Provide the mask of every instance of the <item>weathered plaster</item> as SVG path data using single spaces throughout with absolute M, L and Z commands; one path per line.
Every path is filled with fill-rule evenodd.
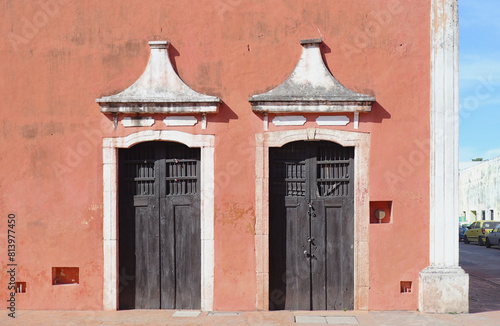
M 368 310 L 369 272 L 369 248 L 368 244 L 369 236 L 368 232 L 369 218 L 368 177 L 368 168 L 370 144 L 370 134 L 354 132 L 317 128 L 279 131 L 256 134 L 256 188 L 255 199 L 256 203 L 255 246 L 256 268 L 256 309 L 261 310 L 269 310 L 269 200 L 269 147 L 280 147 L 290 142 L 302 140 L 323 140 L 335 142 L 345 147 L 354 147 L 355 151 L 354 157 L 355 165 L 354 224 L 354 306 L 355 310 Z
M 130 133 L 145 129 L 179 130 L 192 134 L 206 133 L 215 136 L 215 206 L 218 212 L 215 227 L 216 266 L 213 310 L 243 311 L 255 309 L 256 288 L 255 255 L 255 133 L 263 133 L 262 115 L 251 113 L 247 95 L 262 93 L 282 83 L 297 64 L 303 47 L 296 42 L 305 37 L 322 37 L 321 54 L 327 67 L 342 84 L 359 93 L 376 94 L 378 101 L 369 113 L 360 113 L 359 132 L 370 133 L 370 200 L 393 201 L 393 224 L 370 224 L 370 269 L 369 310 L 416 310 L 418 306 L 418 273 L 429 264 L 429 150 L 423 159 L 420 144 L 429 140 L 430 37 L 430 1 L 324 1 L 312 7 L 310 1 L 255 1 L 248 5 L 232 0 L 219 3 L 186 1 L 129 1 L 115 2 L 71 1 L 44 27 L 39 28 L 36 36 L 28 35 L 31 18 L 45 9 L 36 0 L 28 6 L 18 0 L 2 8 L 4 15 L 0 25 L 7 40 L 0 65 L 7 82 L 2 84 L 4 106 L 13 110 L 0 110 L 2 115 L 1 185 L 5 190 L 0 205 L 5 212 L 13 211 L 23 220 L 16 231 L 32 240 L 22 242 L 22 266 L 18 279 L 27 282 L 28 290 L 17 303 L 19 309 L 68 309 L 97 310 L 103 308 L 103 184 L 116 179 L 102 180 L 102 138 L 125 137 Z M 109 116 L 102 113 L 93 99 L 126 89 L 140 77 L 149 61 L 150 51 L 147 41 L 153 39 L 170 39 L 169 53 L 172 65 L 184 82 L 201 93 L 214 95 L 225 99 L 218 113 L 211 116 L 206 130 L 202 129 L 203 114 L 194 114 L 200 122 L 193 126 L 167 127 L 161 120 L 168 114 L 155 115 L 156 122 L 152 127 L 124 128 L 120 122 L 115 131 Z M 50 269 L 54 266 L 80 266 L 80 286 L 51 286 Z M 316 128 L 315 116 L 333 114 L 313 113 L 304 126 L 288 127 L 295 129 Z M 413 281 L 412 293 L 399 294 L 399 281 Z M 353 132 L 353 123 L 326 128 Z M 271 123 L 274 115 L 269 118 L 269 131 L 287 130 Z M 412 245 L 394 239 L 404 239 L 409 234 L 414 235 Z M 233 214 L 231 207 L 245 207 L 244 213 Z M 0 275 L 0 284 L 7 284 L 6 275 Z M 116 210 L 108 204 L 104 212 Z
M 182 143 L 190 147 L 201 147 L 201 153 L 201 290 L 201 310 L 212 310 L 213 304 L 214 268 L 214 135 L 194 135 L 178 131 L 167 130 L 159 131 L 148 130 L 131 134 L 125 137 L 103 138 L 103 237 L 104 275 L 103 306 L 105 310 L 116 310 L 118 306 L 118 283 L 119 279 L 118 272 L 118 230 L 117 193 L 118 185 L 117 181 L 118 167 L 117 160 L 118 148 L 128 148 L 138 143 L 150 141 L 170 141 Z

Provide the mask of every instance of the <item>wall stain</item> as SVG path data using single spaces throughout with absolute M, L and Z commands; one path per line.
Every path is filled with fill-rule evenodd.
M 20 128 L 20 133 L 23 138 L 28 139 L 33 139 L 37 137 L 38 135 L 38 127 L 36 124 L 32 124 L 30 125 L 25 125 Z
M 60 123 L 56 123 L 52 121 L 49 122 L 45 124 L 42 124 L 41 133 L 45 136 L 51 136 L 55 134 L 64 134 L 64 124 Z
M 246 232 L 254 234 L 255 232 L 255 216 L 254 205 L 249 204 L 228 203 L 230 204 L 224 205 L 224 209 L 216 211 L 216 222 L 222 225 L 227 225 L 232 226 L 234 230 L 238 229 L 242 229 Z
M 103 64 L 107 66 L 108 65 L 115 65 L 123 60 L 124 57 L 136 57 L 140 54 L 144 47 L 144 42 L 141 40 L 132 40 L 122 44 L 107 44 L 107 48 L 104 51 L 105 55 L 102 59 Z
M 101 203 L 93 203 L 89 206 L 88 210 L 93 211 L 99 210 L 103 208 L 103 204 Z
M 5 120 L 4 120 L 2 125 L 3 135 L 4 139 L 8 139 L 12 132 L 12 126 Z

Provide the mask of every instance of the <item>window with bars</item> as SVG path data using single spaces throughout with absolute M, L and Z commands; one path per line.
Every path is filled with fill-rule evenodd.
M 336 146 L 323 146 L 318 147 L 317 162 L 317 184 L 319 197 L 342 197 L 349 196 L 349 187 L 350 177 L 349 173 L 350 167 L 350 160 L 353 156 L 353 149 Z
M 352 178 L 349 173 L 354 155 L 354 149 L 351 147 L 343 147 L 335 143 L 321 142 L 294 142 L 279 148 L 270 149 L 270 187 L 271 195 L 290 197 L 303 197 L 307 196 L 307 187 L 317 188 L 315 196 L 322 197 L 347 197 L 351 195 L 350 184 Z
M 151 144 L 147 143 L 136 145 L 133 149 L 129 150 L 123 151 L 124 158 L 122 167 L 124 171 L 119 172 L 124 174 L 125 187 L 124 189 L 127 195 L 142 196 L 155 196 L 155 147 Z
M 181 159 L 173 158 L 175 159 L 166 160 L 166 171 L 167 195 L 173 195 L 196 194 L 198 190 L 198 161 L 191 159 Z
M 306 197 L 307 167 L 307 163 L 305 159 L 306 155 L 305 147 L 298 144 L 292 144 L 287 146 L 271 151 L 270 162 L 271 162 L 270 171 L 270 177 L 271 195 L 291 197 Z
M 120 172 L 124 177 L 125 182 L 121 191 L 130 196 L 157 196 L 157 183 L 160 182 L 160 189 L 165 188 L 165 196 L 186 195 L 197 194 L 199 190 L 199 172 L 200 148 L 189 148 L 181 144 L 156 142 L 150 143 L 138 144 L 132 148 L 121 151 L 121 159 L 122 163 Z M 161 183 L 158 178 L 161 176 L 166 176 Z
M 280 195 L 296 197 L 304 197 L 306 194 L 306 166 L 305 162 L 276 161 L 274 161 L 272 172 L 276 172 L 272 181 L 272 188 L 274 191 L 274 195 Z

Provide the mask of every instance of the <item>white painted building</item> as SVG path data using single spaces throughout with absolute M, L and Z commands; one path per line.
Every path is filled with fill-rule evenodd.
M 465 167 L 460 169 L 459 176 L 459 207 L 460 217 L 465 217 L 466 222 L 473 222 L 477 220 L 500 220 L 500 157 L 499 157 L 470 166 Z

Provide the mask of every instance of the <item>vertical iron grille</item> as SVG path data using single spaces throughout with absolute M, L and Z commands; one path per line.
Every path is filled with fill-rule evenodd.
M 166 180 L 167 184 L 166 191 L 166 195 L 174 196 L 177 195 L 184 195 L 197 194 L 199 190 L 198 175 L 199 164 L 198 163 L 200 159 L 200 150 L 197 148 L 187 148 L 184 146 L 178 146 L 175 145 L 167 147 L 166 174 Z
M 155 193 L 155 166 L 154 148 L 152 144 L 138 144 L 131 149 L 122 151 L 124 156 L 123 161 L 125 185 L 124 190 L 127 195 L 144 196 L 153 196 Z
M 353 148 L 337 146 L 319 146 L 317 156 L 317 183 L 319 195 L 322 197 L 344 197 L 349 196 L 349 183 L 351 179 L 349 172 L 350 163 L 353 156 Z
M 299 144 L 290 144 L 271 152 L 270 163 L 271 161 L 270 174 L 270 178 L 272 195 L 292 197 L 305 197 L 306 193 L 306 161 L 299 159 L 304 157 L 304 147 Z

